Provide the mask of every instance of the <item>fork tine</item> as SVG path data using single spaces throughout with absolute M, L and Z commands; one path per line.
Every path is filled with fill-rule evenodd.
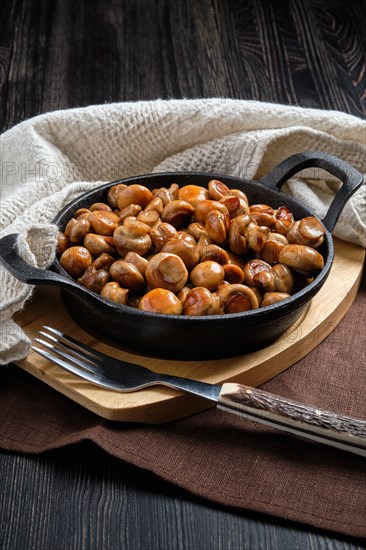
M 84 352 L 80 352 L 73 347 L 49 334 L 41 330 L 37 332 L 48 340 L 45 341 L 49 341 L 54 344 L 54 346 L 65 350 L 71 353 L 75 358 L 79 358 L 83 362 L 87 363 L 91 370 L 95 370 L 99 365 L 99 361 L 100 361 L 97 357 L 93 358 Z M 42 340 L 35 338 L 36 341 L 44 345 L 47 343 Z
M 67 335 L 60 331 L 45 325 L 41 328 L 44 330 L 52 333 L 61 338 L 66 342 L 71 343 L 75 349 L 81 350 L 84 355 L 84 351 L 94 359 L 94 360 L 99 359 L 105 359 L 107 356 L 101 352 L 100 352 L 81 342 L 76 340 L 70 336 Z
M 59 366 L 65 370 L 82 378 L 89 381 L 94 382 L 94 377 L 92 373 L 82 369 L 65 361 L 59 357 L 55 356 L 50 353 L 32 345 L 31 349 L 51 362 Z
M 88 361 L 90 360 L 85 361 L 78 353 L 80 359 L 74 355 L 70 353 L 64 351 L 51 344 L 50 343 L 39 338 L 35 338 L 35 341 L 39 343 L 58 356 L 69 361 L 82 368 L 92 373 L 96 371 L 95 365 L 91 365 Z M 68 347 L 62 346 L 66 349 Z M 57 345 L 59 343 L 56 341 Z

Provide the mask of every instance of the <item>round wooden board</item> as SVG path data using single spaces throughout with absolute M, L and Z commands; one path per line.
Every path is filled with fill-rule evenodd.
M 142 365 L 156 371 L 217 384 L 225 382 L 236 382 L 255 387 L 269 380 L 295 363 L 317 346 L 337 325 L 351 306 L 359 287 L 365 255 L 365 250 L 358 246 L 335 239 L 335 258 L 331 272 L 324 286 L 310 304 L 303 317 L 273 344 L 261 350 L 233 358 L 205 361 L 176 361 L 154 358 L 130 353 L 101 343 L 77 325 L 68 314 L 61 300 L 59 290 L 45 286 L 38 290 L 32 300 L 21 314 L 17 314 L 16 319 L 32 341 L 42 324 L 52 326 L 112 356 Z M 213 406 L 211 402 L 168 388 L 157 386 L 131 393 L 120 393 L 96 387 L 50 363 L 32 351 L 26 359 L 16 362 L 20 367 L 96 414 L 110 420 L 152 423 L 161 423 L 188 416 Z

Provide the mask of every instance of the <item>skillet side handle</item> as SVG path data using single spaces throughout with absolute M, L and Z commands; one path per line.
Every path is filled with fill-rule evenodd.
M 315 151 L 307 151 L 289 157 L 276 166 L 268 175 L 260 179 L 259 182 L 273 189 L 280 189 L 283 183 L 292 176 L 305 168 L 314 167 L 322 168 L 341 180 L 342 184 L 331 204 L 326 215 L 322 221 L 330 233 L 332 233 L 336 224 L 345 205 L 349 199 L 357 190 L 362 184 L 364 179 L 361 173 L 343 160 L 329 154 Z
M 57 273 L 47 270 L 38 268 L 30 265 L 19 255 L 17 242 L 18 234 L 8 234 L 0 240 L 0 263 L 17 279 L 24 283 L 32 285 L 43 284 L 54 285 L 67 288 L 75 288 L 79 290 L 83 288 L 73 281 L 68 279 Z

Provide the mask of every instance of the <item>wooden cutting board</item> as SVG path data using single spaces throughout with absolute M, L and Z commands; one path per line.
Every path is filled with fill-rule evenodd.
M 255 387 L 269 380 L 295 363 L 317 346 L 337 325 L 351 306 L 359 287 L 365 255 L 365 250 L 358 246 L 335 239 L 335 258 L 331 272 L 324 286 L 312 301 L 303 315 L 287 332 L 271 345 L 259 351 L 228 359 L 200 361 L 174 361 L 148 357 L 121 350 L 100 342 L 77 325 L 68 314 L 62 302 L 58 289 L 53 287 L 41 287 L 21 314 L 17 314 L 16 319 L 32 341 L 41 325 L 48 325 L 60 330 L 86 343 L 90 346 L 116 357 L 140 364 L 157 371 L 213 383 L 238 382 Z M 17 365 L 99 416 L 112 420 L 151 423 L 160 423 L 188 416 L 213 406 L 208 402 L 172 389 L 158 386 L 131 393 L 120 393 L 96 387 L 53 365 L 32 351 L 25 360 L 18 361 Z

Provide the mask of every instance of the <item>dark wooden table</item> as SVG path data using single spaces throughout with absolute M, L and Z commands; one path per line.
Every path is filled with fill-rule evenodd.
M 251 0 L 88 0 L 2 0 L 0 24 L 0 104 L 1 132 L 36 114 L 59 109 L 116 101 L 168 98 L 226 97 L 258 100 L 344 111 L 364 118 L 366 109 L 366 5 L 362 0 L 285 0 L 281 1 Z M 365 547 L 362 542 L 255 514 L 230 510 L 205 502 L 147 473 L 115 459 L 87 442 L 34 457 L 0 452 L 0 548 L 4 550 L 40 549 L 211 549 L 350 549 Z

